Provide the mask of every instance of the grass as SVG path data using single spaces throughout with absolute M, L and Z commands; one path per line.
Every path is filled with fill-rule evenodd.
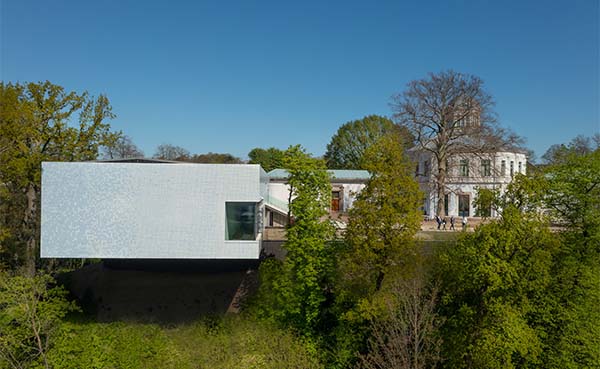
M 76 319 L 65 322 L 58 333 L 56 344 L 48 355 L 55 369 L 96 368 L 161 369 L 210 369 L 293 368 L 321 368 L 316 356 L 303 341 L 291 333 L 244 315 L 221 318 L 207 319 L 190 324 L 168 327 L 163 327 L 153 324 L 84 322 Z

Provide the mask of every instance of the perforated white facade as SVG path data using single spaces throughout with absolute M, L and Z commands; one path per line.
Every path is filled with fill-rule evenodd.
M 183 163 L 169 164 L 84 162 L 74 163 L 44 162 L 42 166 L 41 243 L 41 257 L 63 258 L 235 259 L 257 259 L 260 252 L 264 211 L 263 200 L 266 196 L 268 179 L 263 169 L 258 165 L 199 164 Z M 227 240 L 226 202 L 256 203 L 255 228 L 255 239 L 245 240 Z

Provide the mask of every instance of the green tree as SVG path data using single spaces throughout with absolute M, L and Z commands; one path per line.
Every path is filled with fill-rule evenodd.
M 475 216 L 486 218 L 491 216 L 491 210 L 495 208 L 495 200 L 497 197 L 497 190 L 485 188 L 477 188 L 474 203 L 476 209 Z
M 408 145 L 412 142 L 412 138 L 406 129 L 398 127 L 389 119 L 385 117 L 375 115 L 371 115 L 358 120 L 347 122 L 340 127 L 331 139 L 324 157 L 327 163 L 327 167 L 331 169 L 364 169 L 363 156 L 366 150 L 382 137 L 389 133 L 396 133 L 400 132 L 404 139 L 404 144 Z
M 422 203 L 422 195 L 412 175 L 413 165 L 403 152 L 403 143 L 399 134 L 391 134 L 383 137 L 366 151 L 364 158 L 364 167 L 372 174 L 365 187 L 359 194 L 350 211 L 350 217 L 345 239 L 350 249 L 347 260 L 349 267 L 358 268 L 356 275 L 359 275 L 361 280 L 367 281 L 371 292 L 379 290 L 387 268 L 398 261 L 407 247 L 413 244 L 413 238 L 420 227 L 421 215 L 419 208 Z
M 283 168 L 283 159 L 285 155 L 285 151 L 272 147 L 267 149 L 257 148 L 252 149 L 248 154 L 250 164 L 260 164 L 264 170 L 268 172 L 274 169 Z
M 553 212 L 556 217 L 566 222 L 570 229 L 580 231 L 585 238 L 600 234 L 600 148 L 592 152 L 580 155 L 576 153 L 566 154 L 559 163 L 548 167 L 544 171 L 548 190 L 544 195 L 544 202 Z
M 574 138 L 567 144 L 554 144 L 546 151 L 542 157 L 542 161 L 546 164 L 558 164 L 562 163 L 571 155 L 579 156 L 589 154 L 600 148 L 600 133 L 597 133 L 591 137 L 592 138 L 581 135 Z
M 118 134 L 110 132 L 110 126 L 106 121 L 114 117 L 107 97 L 103 95 L 93 99 L 88 93 L 65 92 L 64 88 L 47 82 L 22 84 L 0 83 L 0 182 L 4 188 L 1 195 L 8 199 L 11 214 L 4 217 L 2 227 L 10 232 L 10 237 L 3 239 L 2 252 L 13 251 L 7 262 L 16 266 L 25 264 L 29 273 L 33 274 L 38 257 L 40 182 L 42 161 L 71 161 L 92 160 L 97 158 L 99 147 L 114 142 Z
M 444 343 L 442 353 L 445 368 L 508 368 L 527 367 L 540 364 L 544 335 L 538 325 L 538 319 L 549 306 L 544 302 L 551 282 L 553 255 L 559 246 L 557 239 L 553 236 L 544 222 L 523 214 L 513 206 L 503 210 L 501 221 L 495 221 L 477 228 L 474 233 L 463 236 L 456 244 L 441 255 L 437 279 L 441 281 L 441 302 L 440 314 L 446 319 L 442 329 Z
M 279 322 L 292 327 L 308 337 L 314 338 L 318 333 L 317 328 L 321 322 L 323 309 L 326 298 L 327 284 L 333 269 L 333 254 L 328 242 L 333 239 L 333 227 L 325 218 L 330 201 L 331 191 L 328 173 L 322 160 L 313 158 L 299 146 L 292 146 L 286 152 L 283 162 L 290 174 L 288 180 L 292 193 L 290 208 L 293 220 L 286 230 L 286 240 L 283 246 L 287 253 L 285 260 L 281 263 L 274 260 L 263 263 L 260 270 L 262 284 L 260 298 L 262 312 Z
M 358 350 L 362 350 L 371 327 L 370 322 L 382 319 L 387 309 L 394 280 L 409 272 L 413 265 L 416 253 L 414 237 L 420 226 L 421 216 L 419 208 L 422 202 L 422 195 L 412 175 L 413 165 L 404 154 L 400 134 L 390 134 L 383 137 L 366 151 L 364 158 L 365 167 L 372 175 L 365 188 L 359 194 L 350 211 L 350 217 L 345 236 L 345 247 L 341 253 L 335 290 L 335 315 L 339 316 L 339 325 L 335 333 L 336 359 L 341 366 L 346 365 L 353 360 Z M 401 277 L 411 278 L 410 274 Z
M 447 367 L 562 368 L 596 367 L 600 365 L 600 327 L 596 322 L 600 321 L 600 256 L 598 219 L 600 215 L 599 196 L 600 176 L 598 151 L 586 154 L 571 153 L 556 163 L 530 177 L 518 176 L 495 201 L 502 214 L 501 219 L 480 227 L 476 232 L 461 239 L 456 246 L 441 255 L 442 304 L 441 313 L 447 318 L 443 331 L 446 344 L 443 352 Z M 562 221 L 563 230 L 551 232 L 545 219 L 539 215 L 539 208 L 549 208 L 553 217 Z
M 242 163 L 241 159 L 234 156 L 228 153 L 214 153 L 210 152 L 206 154 L 195 154 L 183 160 L 185 161 L 197 163 L 230 164 L 240 164 Z
M 39 360 L 46 369 L 50 368 L 47 358 L 48 351 L 52 346 L 62 318 L 69 312 L 78 310 L 77 306 L 66 299 L 67 292 L 61 287 L 51 287 L 54 282 L 50 276 L 41 274 L 34 277 L 12 276 L 2 273 L 0 277 L 0 358 L 14 368 L 23 368 L 28 367 Z
M 548 303 L 551 307 L 549 317 L 545 319 L 546 348 L 543 359 L 547 368 L 565 368 L 600 367 L 600 277 L 600 208 L 600 148 L 593 151 L 585 150 L 569 152 L 560 159 L 544 169 L 545 186 L 542 197 L 543 203 L 549 208 L 554 219 L 559 220 L 566 229 L 559 233 L 561 246 L 555 256 L 552 278 L 552 287 L 547 294 Z

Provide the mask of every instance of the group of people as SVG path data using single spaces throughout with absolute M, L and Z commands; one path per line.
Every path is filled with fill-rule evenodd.
M 439 230 L 446 230 L 446 228 L 447 222 L 446 217 L 441 217 L 438 215 L 436 215 L 436 221 L 438 225 L 437 228 Z M 462 216 L 462 227 L 463 231 L 466 231 L 467 227 L 467 220 L 466 216 Z M 455 230 L 455 217 L 451 215 L 450 220 L 450 230 Z

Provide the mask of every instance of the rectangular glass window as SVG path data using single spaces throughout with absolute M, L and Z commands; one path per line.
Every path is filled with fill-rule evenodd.
M 482 161 L 482 172 L 483 176 L 491 176 L 491 160 L 485 159 L 483 160 Z
M 514 176 L 514 162 L 512 161 L 510 161 L 510 175 L 511 177 Z
M 470 216 L 470 199 L 469 195 L 459 195 L 459 216 L 463 216 L 468 217 Z
M 429 176 L 429 160 L 425 160 L 427 161 L 424 161 L 424 176 Z
M 501 175 L 504 176 L 506 175 L 506 162 L 507 161 L 503 160 L 501 162 Z
M 460 162 L 460 175 L 464 177 L 468 177 L 469 175 L 469 163 L 468 159 L 461 159 Z
M 444 215 L 448 215 L 449 213 L 449 194 L 445 194 L 444 199 Z
M 256 203 L 250 202 L 226 202 L 226 240 L 256 240 Z
M 522 162 L 518 162 L 518 172 L 521 173 L 522 173 Z

